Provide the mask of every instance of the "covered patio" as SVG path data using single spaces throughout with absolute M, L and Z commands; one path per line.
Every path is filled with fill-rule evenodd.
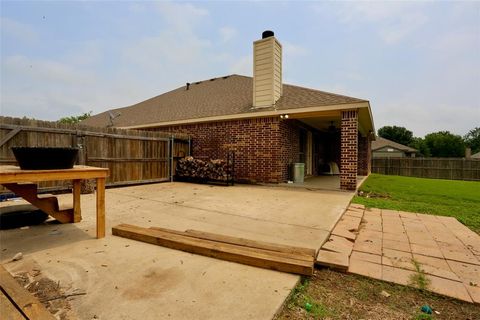
M 374 137 L 374 130 L 369 107 L 359 109 L 331 110 L 302 113 L 294 113 L 288 116 L 288 121 L 296 121 L 300 129 L 299 138 L 299 162 L 305 163 L 305 182 L 301 185 L 329 189 L 356 190 L 359 181 L 370 173 L 371 167 L 371 141 Z

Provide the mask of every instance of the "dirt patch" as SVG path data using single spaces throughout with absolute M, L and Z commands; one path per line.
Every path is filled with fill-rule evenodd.
M 314 276 L 303 281 L 296 288 L 282 310 L 276 318 L 277 320 L 292 319 L 370 319 L 374 320 L 395 319 L 477 319 L 480 312 L 480 306 L 437 295 L 424 291 L 371 279 L 356 275 L 340 273 L 326 269 L 315 270 Z M 430 306 L 434 312 L 430 315 L 421 312 L 421 308 L 425 305 Z
M 387 194 L 382 193 L 368 192 L 363 191 L 359 190 L 357 194 L 358 196 L 366 198 L 370 198 L 375 199 L 375 198 L 380 199 L 390 199 L 390 196 Z
M 75 290 L 67 292 L 61 286 L 59 282 L 56 282 L 42 275 L 41 271 L 38 269 L 33 269 L 28 272 L 21 272 L 14 275 L 15 280 L 22 286 L 35 296 L 46 307 L 48 311 L 54 315 L 56 319 L 64 320 L 77 319 L 72 310 L 69 301 L 77 296 L 86 294 L 78 290 Z

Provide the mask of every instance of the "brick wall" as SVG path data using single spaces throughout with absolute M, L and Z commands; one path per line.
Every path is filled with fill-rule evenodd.
M 340 185 L 341 189 L 350 190 L 355 190 L 357 181 L 357 168 L 358 164 L 357 160 L 358 156 L 358 110 L 349 110 L 347 111 L 342 111 L 341 118 L 341 152 Z
M 371 171 L 371 142 L 369 137 L 362 137 L 359 133 L 358 140 L 358 175 L 364 175 L 364 176 L 368 175 Z
M 299 143 L 300 130 L 304 125 L 296 120 L 283 120 L 278 117 L 247 119 L 180 125 L 151 129 L 166 132 L 189 134 L 192 138 L 192 155 L 197 158 L 210 159 L 226 158 L 229 151 L 235 151 L 235 171 L 236 181 L 253 183 L 257 182 L 272 183 L 282 182 L 290 179 L 290 164 L 300 161 L 299 156 L 300 147 Z M 355 189 L 356 185 L 357 166 L 361 167 L 364 162 L 357 155 L 357 136 L 358 128 L 356 111 L 344 111 L 342 115 L 342 125 L 341 134 L 332 137 L 326 134 L 322 136 L 318 134 L 313 139 L 320 139 L 327 143 L 329 150 L 328 157 L 335 161 L 341 155 L 340 163 L 341 175 L 341 186 L 345 189 Z M 337 146 L 341 145 L 342 153 Z
M 228 151 L 235 151 L 235 175 L 237 181 L 254 183 L 258 182 L 275 183 L 284 181 L 288 172 L 284 165 L 291 159 L 296 149 L 289 143 L 285 143 L 285 138 L 295 140 L 294 130 L 287 127 L 283 121 L 277 117 L 268 118 L 248 119 L 182 125 L 158 128 L 159 131 L 185 133 L 192 137 L 192 155 L 195 157 L 209 159 L 226 158 Z
M 280 122 L 280 130 L 281 144 L 280 149 L 281 173 L 282 181 L 292 179 L 291 174 L 291 164 L 300 161 L 299 157 L 300 147 L 299 143 L 300 141 L 300 125 L 297 120 L 284 120 Z

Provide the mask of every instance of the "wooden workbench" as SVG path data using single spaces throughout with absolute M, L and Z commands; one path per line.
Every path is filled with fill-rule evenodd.
M 42 205 L 47 209 L 56 207 L 58 211 L 58 204 L 57 199 L 53 202 L 48 198 L 38 198 L 36 194 L 36 184 L 32 190 L 32 185 L 27 183 L 57 180 L 73 180 L 73 220 L 60 222 L 79 222 L 81 219 L 80 194 L 81 188 L 81 180 L 88 179 L 96 179 L 96 210 L 97 238 L 103 238 L 105 235 L 105 181 L 109 171 L 107 168 L 102 168 L 86 166 L 75 166 L 71 169 L 39 170 L 22 170 L 18 167 L 14 166 L 0 166 L 0 184 L 11 190 L 17 194 L 22 196 L 28 201 L 34 205 L 45 211 Z M 36 195 L 31 195 L 33 190 Z

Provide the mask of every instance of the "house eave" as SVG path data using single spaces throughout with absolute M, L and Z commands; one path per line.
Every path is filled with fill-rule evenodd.
M 289 114 L 322 112 L 336 110 L 359 109 L 368 109 L 369 120 L 373 131 L 373 120 L 371 116 L 370 106 L 368 101 L 355 103 L 330 105 L 314 107 L 296 108 L 291 109 L 287 108 L 251 112 L 235 114 L 188 119 L 169 121 L 138 125 L 126 126 L 121 126 L 118 128 L 127 129 L 145 129 L 187 124 L 211 122 L 235 120 L 277 116 L 284 114 Z

